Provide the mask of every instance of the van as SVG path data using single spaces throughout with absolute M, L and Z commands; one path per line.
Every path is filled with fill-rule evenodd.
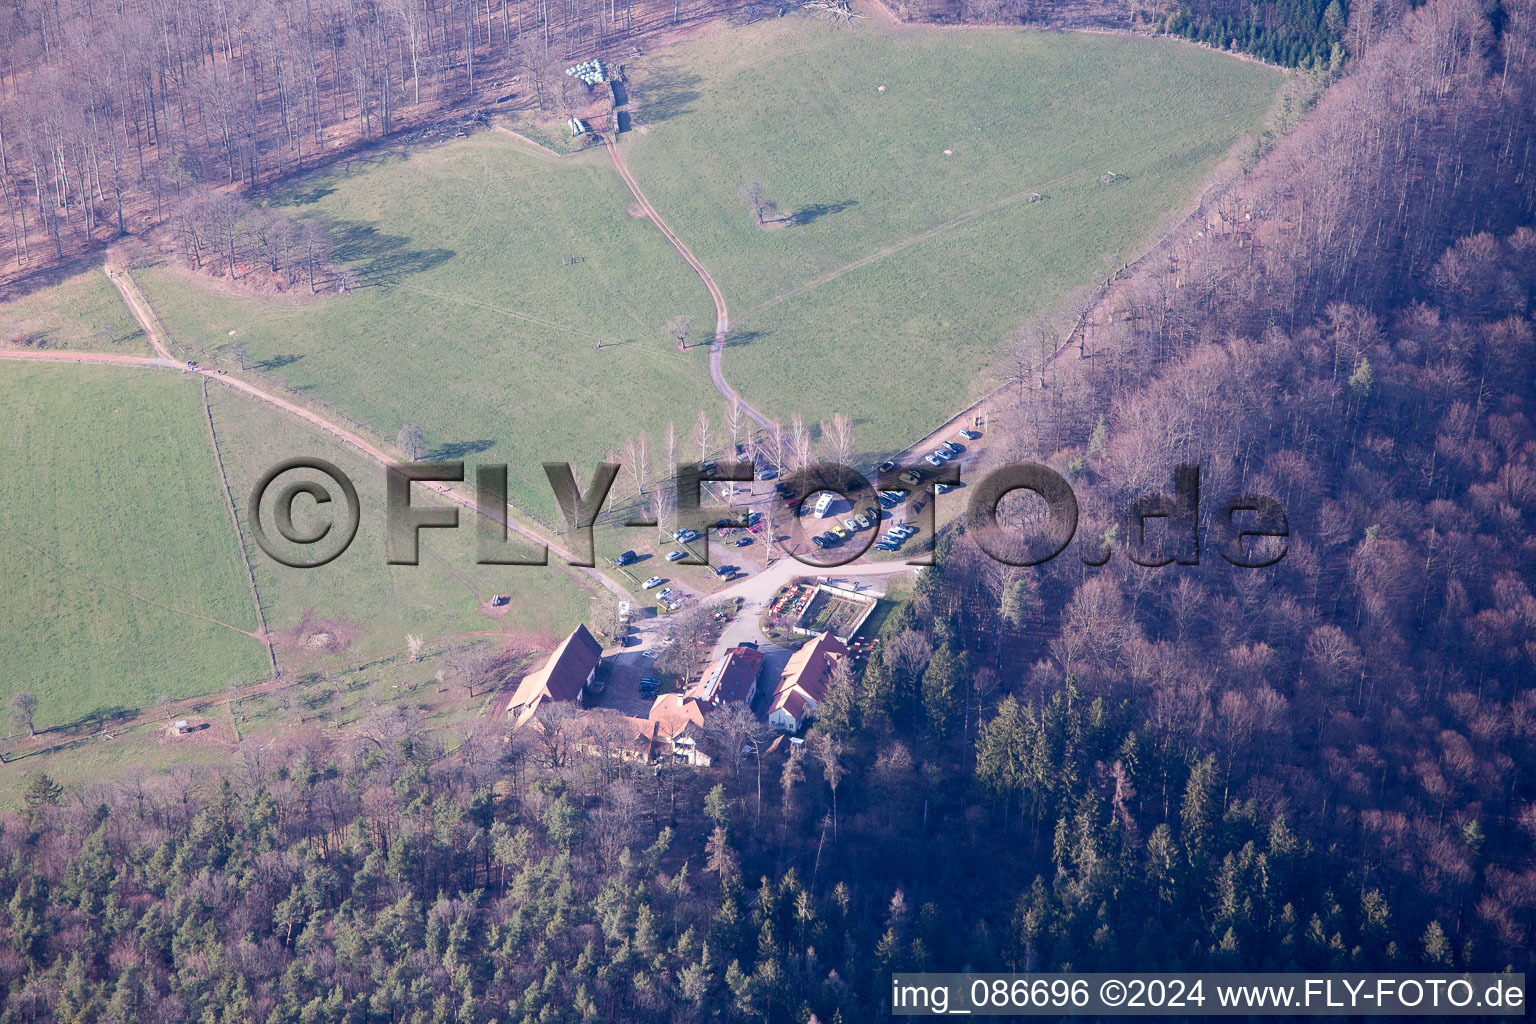
M 814 514 L 819 518 L 824 518 L 828 515 L 836 497 L 832 492 L 822 492 L 815 505 Z

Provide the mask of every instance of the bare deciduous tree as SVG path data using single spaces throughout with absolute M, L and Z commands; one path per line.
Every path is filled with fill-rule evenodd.
M 687 339 L 697 319 L 693 315 L 680 314 L 669 320 L 664 329 L 665 333 L 673 339 L 678 351 L 687 351 Z
M 764 224 L 767 218 L 776 208 L 773 202 L 765 198 L 761 182 L 756 179 L 751 179 L 738 193 L 751 210 L 758 226 Z
M 33 718 L 39 702 L 34 695 L 27 691 L 19 691 L 12 696 L 9 703 L 13 724 L 18 723 L 28 731 L 29 736 L 36 736 Z
M 414 424 L 408 423 L 402 427 L 397 436 L 397 446 L 408 461 L 415 462 L 423 458 L 427 451 L 427 442 L 420 428 Z

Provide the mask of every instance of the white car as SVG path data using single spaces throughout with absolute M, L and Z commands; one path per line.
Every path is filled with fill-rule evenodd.
M 926 455 L 926 461 L 930 464 L 936 467 L 944 465 L 945 460 L 934 455 Z
M 843 520 L 843 526 L 851 532 L 857 532 L 860 528 L 855 518 L 848 518 Z
M 961 437 L 967 440 L 976 440 L 981 436 L 979 432 L 967 428 L 959 431 Z
M 653 660 L 658 657 L 658 651 L 654 648 L 648 648 L 641 652 L 643 657 Z
M 940 448 L 935 450 L 932 455 L 940 459 L 946 461 L 954 457 L 954 453 L 944 448 Z
M 666 554 L 665 559 L 669 562 L 676 562 L 686 557 L 686 552 L 679 550 L 673 550 Z
M 664 581 L 659 577 L 653 576 L 644 581 L 643 588 L 648 590 L 660 586 Z

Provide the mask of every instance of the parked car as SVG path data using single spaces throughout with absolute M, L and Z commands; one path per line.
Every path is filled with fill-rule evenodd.
M 733 573 L 735 568 L 734 566 L 720 566 L 712 568 L 713 573 L 719 578 L 723 578 L 727 577 Z
M 888 473 L 896 467 L 896 463 L 892 460 L 888 460 L 880 464 L 877 471 L 880 473 Z
M 945 441 L 941 447 L 942 449 L 948 452 L 953 456 L 957 456 L 961 454 L 966 450 L 965 446 L 952 441 Z
M 674 532 L 672 538 L 674 541 L 686 543 L 695 539 L 699 536 L 694 530 L 685 528 Z
M 842 523 L 843 527 L 851 533 L 856 532 L 860 528 L 856 518 L 852 517 L 844 519 Z
M 871 524 L 867 514 L 861 514 L 853 520 L 859 530 L 868 528 Z
M 915 468 L 907 471 L 900 478 L 901 481 L 911 486 L 915 486 L 921 482 L 924 478 L 924 473 L 920 470 Z
M 717 471 L 718 466 L 715 460 L 707 460 L 700 464 L 700 469 L 703 474 L 712 474 Z
M 769 466 L 760 470 L 759 475 L 762 480 L 773 480 L 779 475 L 773 467 Z
M 825 537 L 819 535 L 812 538 L 811 541 L 814 546 L 819 549 L 824 549 L 829 546 Z
M 853 532 L 842 527 L 837 527 L 831 531 L 832 535 L 839 541 L 846 540 L 851 534 Z
M 936 494 L 945 494 L 955 489 L 959 485 L 955 485 L 941 482 L 936 485 L 935 490 Z
M 899 545 L 883 540 L 876 543 L 874 547 L 879 550 L 888 551 L 896 551 Z
M 739 538 L 735 542 L 735 546 L 739 547 L 743 547 L 751 545 L 754 539 L 750 536 L 744 536 Z
M 626 566 L 635 562 L 638 556 L 633 550 L 626 550 L 617 557 L 616 562 L 617 566 Z
M 666 554 L 665 559 L 669 562 L 675 562 L 687 557 L 687 553 L 680 550 L 672 550 Z
M 649 676 L 644 676 L 640 681 L 642 686 L 650 686 L 659 687 L 660 683 L 659 679 Z
M 944 448 L 937 448 L 932 454 L 933 456 L 938 458 L 942 461 L 947 461 L 953 458 L 953 454 Z
M 881 511 L 876 505 L 870 505 L 864 511 L 864 515 L 869 518 L 872 523 L 878 523 L 881 518 Z
M 925 461 L 936 467 L 944 465 L 944 459 L 943 459 L 931 454 L 925 457 Z
M 975 440 L 980 438 L 981 434 L 973 429 L 965 428 L 959 431 L 960 436 L 967 440 Z
M 643 588 L 649 590 L 660 586 L 663 582 L 662 578 L 653 576 L 644 581 Z
M 658 657 L 658 651 L 654 648 L 648 648 L 641 652 L 643 657 L 653 660 Z

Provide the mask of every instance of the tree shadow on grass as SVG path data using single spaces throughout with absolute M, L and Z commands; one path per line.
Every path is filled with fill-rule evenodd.
M 101 253 L 91 253 L 84 256 L 55 264 L 49 264 L 4 283 L 0 283 L 0 302 L 21 298 L 39 290 L 55 286 L 75 275 L 99 269 L 103 264 Z
M 300 206 L 311 205 L 316 203 L 335 192 L 337 188 L 327 185 L 318 185 L 306 190 L 287 193 L 281 198 L 286 205 Z
M 846 199 L 828 203 L 822 203 L 811 205 L 796 211 L 786 219 L 789 226 L 805 226 L 822 217 L 835 214 L 857 205 L 857 201 L 852 199 Z
M 673 69 L 655 69 L 647 73 L 635 97 L 637 101 L 636 119 L 643 123 L 659 123 L 688 112 L 691 104 L 699 98 L 700 94 L 695 87 L 703 80 L 699 75 Z
M 771 332 L 751 330 L 731 331 L 723 342 L 723 348 L 731 348 L 744 347 L 752 344 L 767 336 Z
M 479 454 L 488 450 L 495 446 L 496 441 L 488 439 L 445 443 L 432 449 L 427 456 L 430 461 L 453 461 L 461 459 L 469 455 Z
M 287 354 L 275 355 L 256 363 L 252 364 L 254 368 L 266 372 L 274 371 L 295 363 L 306 356 L 302 352 L 293 354 Z
M 94 732 L 115 721 L 131 718 L 138 712 L 134 709 L 118 706 L 110 706 L 94 709 L 82 715 L 73 721 L 61 724 L 39 732 L 40 736 L 46 735 L 50 736 L 68 734 L 83 731 Z
M 404 276 L 423 272 L 441 265 L 457 255 L 454 250 L 439 248 L 418 250 L 407 248 L 412 239 L 379 231 L 374 225 L 350 221 L 332 221 L 327 224 L 333 243 L 333 258 L 337 263 L 346 264 L 362 285 L 384 285 L 392 283 Z

